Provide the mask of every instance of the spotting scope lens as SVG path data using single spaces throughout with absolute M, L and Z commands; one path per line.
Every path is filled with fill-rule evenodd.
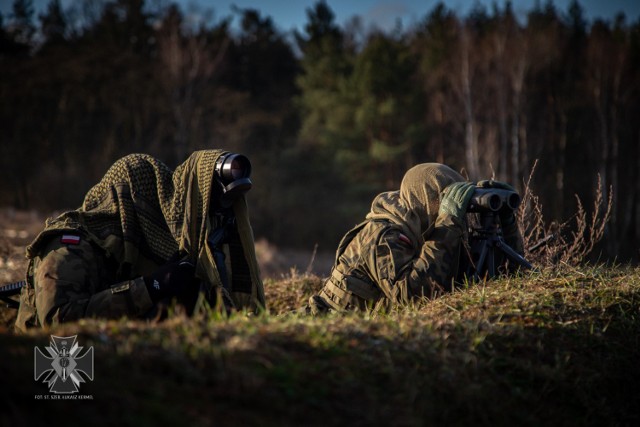
M 508 207 L 512 210 L 517 210 L 520 204 L 521 200 L 520 195 L 515 192 L 511 192 L 506 198 L 506 203 Z
M 217 159 L 215 166 L 215 179 L 220 183 L 223 193 L 223 205 L 230 204 L 233 200 L 249 191 L 252 187 L 252 183 L 250 179 L 251 171 L 251 164 L 248 158 L 244 155 L 232 153 L 225 153 Z
M 245 155 L 229 153 L 220 157 L 216 164 L 216 174 L 223 183 L 227 184 L 240 179 L 248 179 L 251 174 L 251 163 Z
M 496 212 L 502 209 L 516 210 L 519 206 L 521 200 L 519 195 L 516 192 L 508 190 L 491 188 L 476 188 L 468 206 L 468 212 Z

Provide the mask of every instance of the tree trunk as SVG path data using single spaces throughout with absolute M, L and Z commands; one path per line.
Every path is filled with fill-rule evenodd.
M 506 38 L 504 34 L 501 36 L 496 35 L 495 39 L 496 55 L 498 65 L 496 73 L 496 85 L 499 129 L 499 139 L 500 143 L 499 150 L 500 154 L 498 172 L 499 178 L 505 182 L 508 178 L 508 153 L 507 104 L 507 97 L 505 85 L 505 62 L 509 59 L 505 57 L 505 48 Z
M 465 125 L 465 158 L 469 174 L 472 179 L 477 178 L 479 173 L 479 162 L 477 140 L 475 133 L 473 113 L 473 106 L 471 88 L 471 80 L 469 58 L 469 53 L 468 38 L 465 30 L 463 28 L 462 39 L 463 37 L 462 50 L 461 83 L 462 85 L 462 99 L 464 107 Z
M 526 60 L 524 57 L 520 57 L 513 78 L 513 98 L 512 111 L 513 117 L 512 122 L 511 145 L 511 181 L 515 186 L 520 179 L 521 172 L 520 163 L 520 153 L 521 149 L 520 144 L 520 130 L 521 126 L 520 121 L 521 97 L 524 82 L 526 67 Z

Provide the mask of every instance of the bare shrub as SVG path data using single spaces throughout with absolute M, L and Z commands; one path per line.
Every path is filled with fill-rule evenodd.
M 580 198 L 576 194 L 577 211 L 572 217 L 565 221 L 554 220 L 549 223 L 545 218 L 543 212 L 543 206 L 538 196 L 534 194 L 531 188 L 531 181 L 537 165 L 536 161 L 525 185 L 521 206 L 517 214 L 517 221 L 523 236 L 525 251 L 525 257 L 531 262 L 540 266 L 553 267 L 560 265 L 569 265 L 574 266 L 585 261 L 596 245 L 604 236 L 607 223 L 611 217 L 612 203 L 612 192 L 610 187 L 609 196 L 605 201 L 600 175 L 598 175 L 598 185 L 591 215 L 588 215 Z

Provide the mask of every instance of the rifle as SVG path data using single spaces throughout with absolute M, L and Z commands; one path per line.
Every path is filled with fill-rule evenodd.
M 0 287 L 0 299 L 6 303 L 8 308 L 13 308 L 17 309 L 19 306 L 19 302 L 9 297 L 19 294 L 21 291 L 21 289 L 27 285 L 27 281 L 19 281 L 1 286 Z

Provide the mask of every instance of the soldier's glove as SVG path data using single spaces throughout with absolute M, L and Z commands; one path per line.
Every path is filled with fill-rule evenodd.
M 448 186 L 444 189 L 439 208 L 439 215 L 445 214 L 459 218 L 463 218 L 466 213 L 469 202 L 475 190 L 475 186 L 473 183 L 465 182 L 457 182 Z
M 500 209 L 499 214 L 500 222 L 503 228 L 513 227 L 516 222 L 515 211 L 508 209 Z M 511 191 L 516 192 L 515 188 L 508 184 L 503 182 L 491 180 L 482 180 L 477 183 L 477 187 L 484 188 L 493 188 Z
M 181 261 L 164 265 L 148 276 L 143 276 L 144 281 L 152 301 L 156 302 L 166 298 L 174 297 L 175 296 L 179 297 L 198 292 L 199 287 L 199 283 L 195 276 L 195 266 L 187 261 Z

